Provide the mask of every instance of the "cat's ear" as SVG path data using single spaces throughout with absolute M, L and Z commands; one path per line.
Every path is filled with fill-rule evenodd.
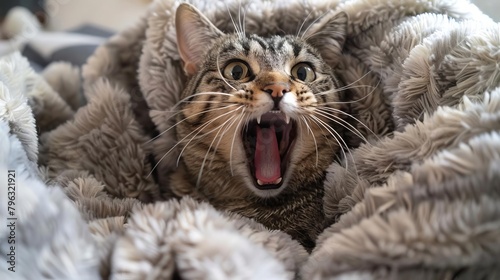
M 316 23 L 312 24 L 310 28 L 308 28 L 302 36 L 305 40 L 319 51 L 323 59 L 329 64 L 337 64 L 345 42 L 347 34 L 348 15 L 342 11 L 334 14 L 327 15 Z
M 177 8 L 175 21 L 176 27 L 177 43 L 180 56 L 184 63 L 184 70 L 190 75 L 194 74 L 198 69 L 209 44 L 212 40 L 224 34 L 212 24 L 209 19 L 205 17 L 202 13 L 193 6 L 184 2 Z

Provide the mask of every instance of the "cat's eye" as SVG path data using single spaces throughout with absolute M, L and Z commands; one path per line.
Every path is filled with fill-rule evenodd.
M 316 77 L 314 72 L 310 65 L 306 63 L 298 63 L 292 68 L 291 72 L 292 76 L 299 80 L 306 82 L 310 82 L 314 80 L 315 80 Z
M 240 61 L 233 61 L 226 66 L 223 71 L 225 78 L 233 80 L 240 80 L 248 76 L 249 71 L 248 67 L 244 62 Z

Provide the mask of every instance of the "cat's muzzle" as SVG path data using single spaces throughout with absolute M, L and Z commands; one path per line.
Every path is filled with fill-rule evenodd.
M 264 114 L 257 119 L 251 121 L 242 129 L 242 137 L 249 165 L 250 173 L 253 178 L 255 187 L 262 190 L 271 189 L 277 189 L 282 186 L 290 160 L 297 133 L 297 124 L 283 113 L 280 111 L 271 111 Z

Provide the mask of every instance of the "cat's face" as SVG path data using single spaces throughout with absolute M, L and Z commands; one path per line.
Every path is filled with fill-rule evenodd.
M 178 139 L 181 143 L 183 161 L 194 181 L 210 195 L 216 196 L 218 191 L 223 192 L 245 193 L 244 187 L 260 197 L 272 197 L 289 188 L 298 188 L 321 176 L 339 151 L 339 142 L 342 137 L 336 124 L 341 119 L 340 108 L 340 83 L 322 57 L 307 40 L 294 36 L 274 36 L 265 38 L 255 35 L 223 34 L 195 9 L 188 5 L 181 5 L 177 13 L 177 26 L 179 50 L 186 71 L 191 77 L 183 96 L 177 127 Z M 333 18 L 331 22 L 340 25 L 337 36 L 345 27 L 343 18 Z M 303 34 L 304 39 L 312 34 Z

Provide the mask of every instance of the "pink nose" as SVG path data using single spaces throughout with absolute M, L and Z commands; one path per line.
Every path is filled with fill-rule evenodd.
M 272 98 L 279 98 L 283 96 L 286 93 L 290 91 L 290 86 L 288 83 L 282 82 L 276 82 L 278 83 L 274 83 L 266 85 L 263 90 L 264 91 L 271 95 Z

